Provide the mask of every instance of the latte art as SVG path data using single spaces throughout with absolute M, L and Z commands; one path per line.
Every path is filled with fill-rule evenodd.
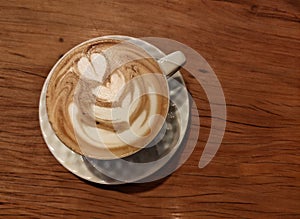
M 162 126 L 168 110 L 168 89 L 166 81 L 156 61 L 140 48 L 132 44 L 114 40 L 102 39 L 81 45 L 67 54 L 57 65 L 54 70 L 48 86 L 46 100 L 48 117 L 54 131 L 62 142 L 76 152 L 94 158 L 109 159 L 125 156 L 139 150 L 151 141 L 158 133 Z

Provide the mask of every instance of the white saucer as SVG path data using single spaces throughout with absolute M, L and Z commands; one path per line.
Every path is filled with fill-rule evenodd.
M 40 96 L 39 113 L 39 117 L 41 129 L 44 139 L 49 149 L 55 158 L 68 170 L 79 177 L 92 182 L 102 184 L 120 184 L 139 181 L 153 174 L 164 166 L 174 155 L 179 148 L 186 132 L 188 125 L 190 109 L 188 93 L 185 87 L 184 81 L 179 71 L 171 77 L 177 80 L 169 80 L 170 94 L 170 99 L 177 107 L 177 109 L 171 107 L 166 122 L 166 131 L 160 142 L 154 147 L 142 149 L 141 151 L 124 159 L 112 160 L 97 160 L 84 157 L 74 152 L 61 142 L 55 134 L 48 120 L 46 109 L 46 90 L 50 79 L 57 64 L 61 61 L 62 57 L 51 70 L 45 82 Z M 164 53 L 154 46 L 142 40 L 124 36 L 105 36 L 88 40 L 91 41 L 108 38 L 127 40 L 145 49 L 151 55 L 158 60 L 164 56 Z M 142 166 L 146 162 L 149 164 L 140 169 L 132 169 L 131 162 L 135 164 L 140 162 Z M 78 45 L 65 54 L 65 56 L 78 46 Z M 126 179 L 122 178 L 120 174 L 126 175 Z M 124 166 L 124 160 L 127 161 L 128 165 Z M 182 84 L 182 87 L 178 87 L 176 83 Z M 103 172 L 108 173 L 103 175 Z M 121 178 L 122 180 L 115 180 Z

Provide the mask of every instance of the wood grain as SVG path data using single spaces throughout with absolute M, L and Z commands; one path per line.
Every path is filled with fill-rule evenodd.
M 161 1 L 73 1 L 69 0 L 61 1 L 8 0 L 0 2 L 0 45 L 1 49 L 0 68 L 0 122 L 0 218 L 30 218 L 91 218 L 122 217 L 211 218 L 300 218 L 300 36 L 300 0 L 261 1 L 223 0 L 182 1 L 175 0 Z M 117 186 L 102 186 L 88 183 L 71 174 L 59 164 L 51 154 L 42 139 L 38 118 L 38 105 L 40 92 L 44 81 L 49 71 L 59 57 L 75 45 L 87 39 L 108 34 L 119 34 L 137 37 L 153 36 L 170 38 L 190 46 L 203 55 L 215 71 L 223 87 L 227 103 L 228 118 L 226 131 L 222 145 L 213 161 L 204 169 L 198 169 L 197 165 L 210 130 L 210 112 L 207 99 L 202 89 L 192 78 L 185 74 L 185 80 L 190 91 L 195 98 L 201 119 L 201 134 L 196 148 L 189 160 L 178 170 L 166 179 L 154 183 Z

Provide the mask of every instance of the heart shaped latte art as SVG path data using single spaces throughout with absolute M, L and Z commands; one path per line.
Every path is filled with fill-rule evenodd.
M 111 159 L 125 156 L 139 150 L 146 145 L 150 143 L 160 130 L 162 126 L 168 110 L 168 88 L 166 80 L 156 61 L 142 49 L 130 43 L 116 40 L 105 40 L 101 39 L 80 45 L 63 57 L 53 70 L 52 76 L 48 85 L 46 103 L 49 120 L 55 133 L 63 143 L 76 152 L 90 157 L 102 159 Z

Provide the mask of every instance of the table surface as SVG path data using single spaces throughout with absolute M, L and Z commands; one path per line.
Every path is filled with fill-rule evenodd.
M 2 53 L 0 60 L 0 116 L 1 120 L 0 145 L 0 217 L 63 217 L 96 218 L 129 216 L 140 216 L 178 218 L 184 217 L 197 218 L 300 218 L 300 47 L 300 1 L 296 0 L 265 1 L 217 0 L 187 1 L 172 0 L 166 1 L 70 1 L 35 1 L 7 0 L 0 3 L 0 27 L 1 31 L 0 42 Z M 51 68 L 63 53 L 81 42 L 94 37 L 113 34 L 142 37 L 152 36 L 169 38 L 190 46 L 202 55 L 209 63 L 216 73 L 223 87 L 227 105 L 227 127 L 221 147 L 211 163 L 203 169 L 198 169 L 198 163 L 210 131 L 210 110 L 207 98 L 202 88 L 194 82 L 194 78 L 184 75 L 187 86 L 197 104 L 201 121 L 201 130 L 197 145 L 192 154 L 184 165 L 168 177 L 157 182 L 116 186 L 105 186 L 92 184 L 80 179 L 61 166 L 51 154 L 42 138 L 38 118 L 38 106 L 40 93 L 44 82 Z

